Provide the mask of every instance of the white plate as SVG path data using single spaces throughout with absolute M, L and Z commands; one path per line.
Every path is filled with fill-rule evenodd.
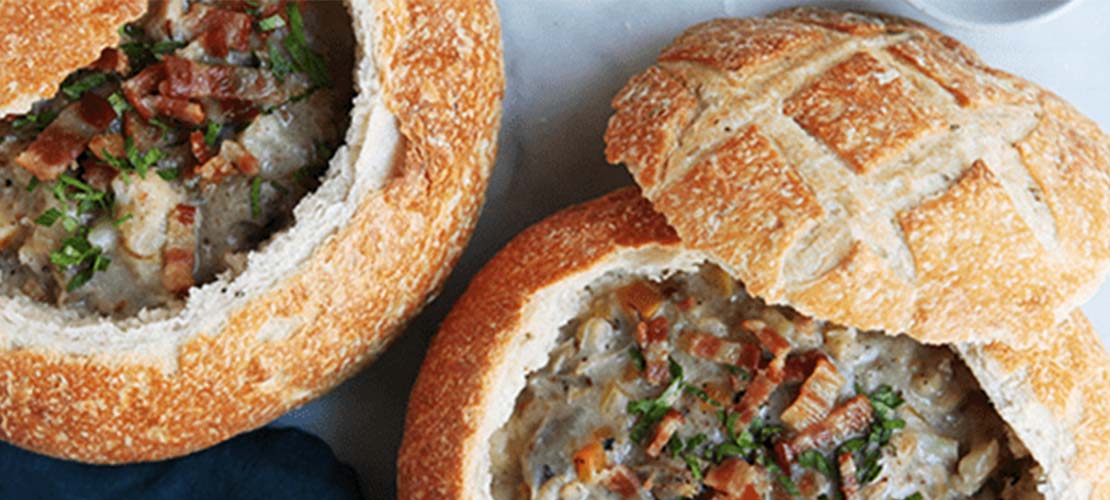
M 904 0 L 909 4 L 929 16 L 943 23 L 953 26 L 968 29 L 986 30 L 1008 28 L 1046 22 L 1062 14 L 1079 3 L 1079 0 Z

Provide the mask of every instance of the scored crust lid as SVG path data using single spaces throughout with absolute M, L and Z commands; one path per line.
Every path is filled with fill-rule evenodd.
M 585 287 L 608 272 L 655 273 L 694 267 L 706 258 L 704 253 L 689 249 L 636 189 L 624 189 L 553 215 L 519 234 L 480 271 L 444 321 L 427 354 L 409 400 L 404 437 L 398 460 L 398 492 L 401 499 L 489 498 L 491 475 L 490 436 L 509 419 L 528 374 L 545 366 L 561 326 L 580 312 Z M 1104 446 L 1110 436 L 1110 358 L 1082 313 L 1076 312 L 1052 331 L 1051 341 L 1029 350 L 1016 350 L 997 344 L 956 346 L 988 395 L 1051 478 L 1044 486 L 1053 498 L 1106 498 L 1110 493 L 1110 450 Z
M 773 303 L 785 303 L 811 316 L 868 329 L 904 332 L 928 343 L 1001 340 L 1020 345 L 1036 341 L 1023 333 L 1049 330 L 1094 293 L 1110 267 L 1110 157 L 1107 137 L 1097 126 L 1050 92 L 988 66 L 962 44 L 919 24 L 887 16 L 796 7 L 761 18 L 716 20 L 692 27 L 662 51 L 657 64 L 633 78 L 613 101 L 615 111 L 606 134 L 608 160 L 625 163 L 646 195 L 689 246 L 708 252 L 755 294 Z

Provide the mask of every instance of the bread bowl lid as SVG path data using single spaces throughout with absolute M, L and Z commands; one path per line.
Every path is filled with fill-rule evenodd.
M 119 28 L 125 23 L 141 17 L 147 9 L 148 0 L 88 0 L 48 3 L 8 0 L 0 2 L 0 38 L 15 42 L 15 46 L 7 46 L 0 56 L 0 116 L 27 112 L 34 102 L 48 98 L 56 93 L 58 85 L 74 71 L 95 61 L 103 48 L 117 45 L 120 41 Z M 24 36 L 28 32 L 38 33 L 42 36 Z
M 1027 332 L 1048 331 L 1096 291 L 1110 267 L 1110 154 L 1106 135 L 1096 125 L 1049 91 L 989 67 L 961 43 L 914 22 L 883 15 L 798 8 L 781 11 L 764 18 L 715 20 L 690 28 L 662 51 L 657 64 L 632 79 L 613 101 L 615 111 L 606 134 L 608 160 L 626 165 L 656 210 L 664 214 L 687 246 L 706 252 L 766 301 L 789 305 L 808 315 L 862 328 L 906 333 L 927 343 L 1004 341 L 1023 346 L 1036 338 Z

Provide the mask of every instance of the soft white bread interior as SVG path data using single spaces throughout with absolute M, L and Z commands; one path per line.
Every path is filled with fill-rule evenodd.
M 545 366 L 562 325 L 574 317 L 591 299 L 587 286 L 609 273 L 620 272 L 651 278 L 678 271 L 690 271 L 703 261 L 717 262 L 713 256 L 684 247 L 662 217 L 633 189 L 625 189 L 554 215 L 522 233 L 486 265 L 446 319 L 427 356 L 409 401 L 405 434 L 399 458 L 398 483 L 400 498 L 491 498 L 492 470 L 490 438 L 513 414 L 514 404 L 529 374 Z M 1047 481 L 1040 487 L 1048 498 L 1105 498 L 1110 491 L 1110 454 L 1104 446 L 1110 429 L 1108 406 L 1110 358 L 1084 318 L 1078 313 L 1050 332 L 1031 334 L 1046 341 L 1029 351 L 1019 351 L 996 346 L 955 345 L 1001 413 L 1045 470 Z
M 345 144 L 334 155 L 320 187 L 297 204 L 294 223 L 251 253 L 245 270 L 191 290 L 184 309 L 150 311 L 121 320 L 67 313 L 20 296 L 0 297 L 0 438 L 25 448 L 81 461 L 112 463 L 157 459 L 187 453 L 259 426 L 332 387 L 378 356 L 411 317 L 436 293 L 466 244 L 481 206 L 495 151 L 503 84 L 499 25 L 492 1 L 352 0 L 323 4 L 321 37 L 347 46 L 333 46 L 329 54 L 353 53 L 355 92 Z M 14 43 L 2 58 L 0 104 L 7 110 L 24 110 L 31 100 L 51 95 L 66 74 L 94 59 L 101 48 L 117 43 L 120 24 L 141 14 L 147 2 L 80 2 L 69 8 L 30 10 L 25 2 L 0 0 L 0 38 Z M 82 42 L 59 52 L 59 69 L 38 62 L 45 52 L 68 45 L 76 32 Z
M 655 208 L 664 214 L 687 246 L 712 254 L 760 298 L 840 323 L 908 334 L 927 343 L 1002 340 L 1015 345 L 1032 345 L 1093 294 L 1110 268 L 1110 141 L 1096 125 L 1049 91 L 990 67 L 959 42 L 912 21 L 880 15 L 796 7 L 763 18 L 714 20 L 691 28 L 662 50 L 657 64 L 633 78 L 612 103 L 616 110 L 606 135 L 608 160 L 625 163 Z

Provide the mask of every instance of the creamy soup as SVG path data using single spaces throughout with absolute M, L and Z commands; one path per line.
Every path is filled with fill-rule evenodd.
M 697 272 L 676 274 L 658 282 L 627 275 L 611 275 L 590 287 L 591 302 L 579 316 L 563 327 L 547 366 L 529 375 L 510 420 L 497 432 L 492 442 L 493 486 L 496 498 L 873 498 L 878 499 L 1039 498 L 1034 485 L 1040 469 L 994 410 L 966 367 L 948 348 L 922 345 L 905 336 L 889 336 L 812 320 L 786 308 L 772 307 L 746 294 L 743 286 L 712 265 L 703 265 Z
M 337 43 L 342 50 L 324 50 L 349 34 L 349 19 L 326 24 L 323 17 L 343 8 L 338 2 L 170 1 L 152 3 L 145 17 L 121 27 L 121 45 L 104 49 L 97 61 L 67 77 L 54 97 L 35 104 L 30 113 L 0 120 L 0 269 L 4 288 L 50 304 L 103 315 L 127 316 L 141 309 L 180 305 L 190 289 L 223 273 L 232 275 L 242 270 L 246 253 L 292 222 L 293 206 L 315 187 L 346 127 L 350 96 L 350 41 Z

